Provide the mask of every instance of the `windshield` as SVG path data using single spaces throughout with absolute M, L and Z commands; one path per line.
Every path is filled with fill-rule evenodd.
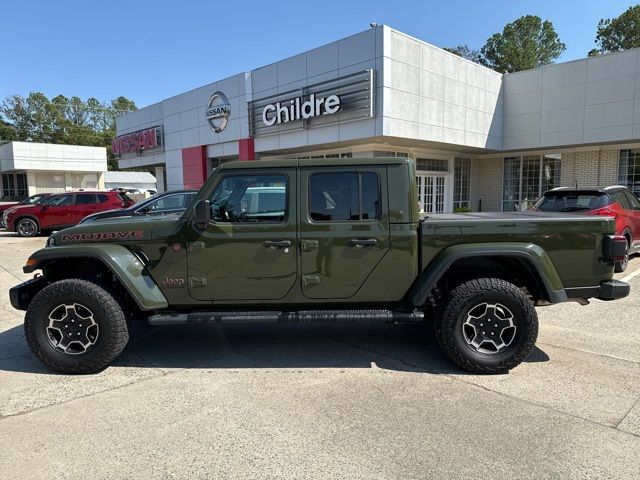
M 536 203 L 535 208 L 541 211 L 556 212 L 584 211 L 597 209 L 606 206 L 609 202 L 609 198 L 606 194 L 597 192 L 548 192 Z

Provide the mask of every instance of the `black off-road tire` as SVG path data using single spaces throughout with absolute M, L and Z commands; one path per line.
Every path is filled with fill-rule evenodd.
M 44 288 L 33 298 L 26 312 L 24 327 L 26 340 L 33 353 L 48 367 L 57 372 L 67 374 L 86 374 L 99 372 L 109 366 L 123 351 L 129 341 L 129 329 L 126 316 L 120 303 L 116 297 L 102 287 L 90 281 L 78 279 L 68 279 L 53 283 Z M 47 329 L 50 321 L 49 317 L 55 309 L 68 304 L 78 304 L 87 308 L 93 314 L 92 318 L 99 328 L 94 344 L 81 353 L 71 354 L 61 351 L 51 343 Z
M 463 283 L 444 296 L 447 300 L 436 316 L 434 323 L 435 335 L 440 346 L 445 354 L 458 365 L 468 372 L 480 374 L 494 374 L 505 373 L 520 364 L 534 348 L 538 332 L 538 318 L 531 300 L 516 286 L 502 279 L 490 278 L 480 278 Z M 510 343 L 503 350 L 483 354 L 468 343 L 463 332 L 463 325 L 472 311 L 483 303 L 504 305 L 512 313 L 515 332 Z

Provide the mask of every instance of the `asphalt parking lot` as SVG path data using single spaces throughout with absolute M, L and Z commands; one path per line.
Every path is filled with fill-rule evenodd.
M 49 373 L 29 352 L 22 333 L 23 312 L 13 310 L 8 301 L 8 288 L 29 277 L 20 270 L 29 254 L 44 244 L 46 238 L 24 239 L 0 232 L 0 470 L 4 479 L 37 478 L 435 478 L 640 478 L 640 420 L 640 276 L 631 278 L 632 292 L 627 299 L 608 303 L 596 301 L 587 306 L 567 304 L 538 309 L 541 327 L 537 348 L 525 362 L 506 376 L 474 376 L 457 369 L 441 355 L 428 328 L 421 326 L 364 326 L 152 327 L 136 324 L 131 343 L 117 363 L 96 376 L 65 376 Z M 635 258 L 620 279 L 640 269 L 640 258 Z

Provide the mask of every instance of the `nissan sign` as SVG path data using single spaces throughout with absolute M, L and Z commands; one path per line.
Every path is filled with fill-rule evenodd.
M 121 155 L 124 153 L 135 153 L 140 154 L 144 151 L 157 148 L 162 146 L 162 127 L 158 126 L 134 132 L 116 137 L 112 142 L 112 150 L 115 155 Z
M 211 95 L 208 104 L 208 106 L 205 112 L 205 116 L 210 126 L 215 133 L 219 133 L 223 131 L 227 124 L 231 111 L 231 107 L 225 94 L 219 91 L 217 91 Z

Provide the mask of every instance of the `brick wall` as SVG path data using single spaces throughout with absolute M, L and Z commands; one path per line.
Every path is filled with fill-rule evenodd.
M 482 199 L 482 211 L 501 211 L 501 205 L 503 165 L 502 157 L 497 158 L 485 159 L 472 159 L 470 194 L 470 206 L 473 211 L 479 211 L 479 200 Z
M 577 181 L 578 187 L 603 186 L 607 186 L 617 184 L 619 151 L 617 150 L 596 150 L 568 153 L 563 153 L 561 164 L 561 186 L 574 187 Z

